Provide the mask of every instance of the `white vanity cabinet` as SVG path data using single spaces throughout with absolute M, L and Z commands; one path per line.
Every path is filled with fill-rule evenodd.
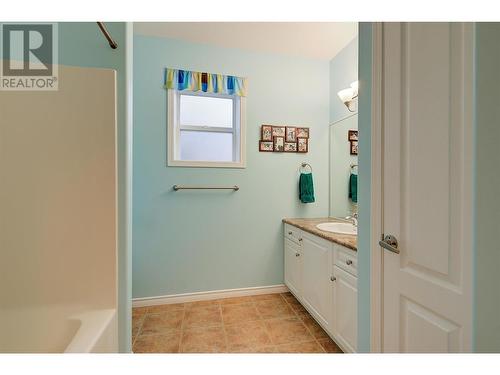
M 335 341 L 343 348 L 350 352 L 355 352 L 357 340 L 357 278 L 334 265 L 334 273 L 333 302 L 332 324 Z
M 331 330 L 331 313 L 332 305 L 330 296 L 331 296 L 332 283 L 331 279 L 333 270 L 332 267 L 332 258 L 331 243 L 318 237 L 304 233 L 302 237 L 301 246 L 301 260 L 300 267 L 302 276 L 301 293 L 302 303 L 306 308 L 326 330 Z
M 357 343 L 357 261 L 356 252 L 352 250 L 295 227 L 289 224 L 285 224 L 284 243 L 284 276 L 285 284 L 311 315 L 329 334 L 345 352 L 355 352 Z
M 295 295 L 301 295 L 301 280 L 300 257 L 300 250 L 301 250 L 299 245 L 286 238 L 285 239 L 284 265 L 285 271 L 285 283 L 291 292 Z
M 357 345 L 357 253 L 351 250 L 337 244 L 333 244 L 334 267 L 333 268 L 334 285 L 333 292 L 333 301 L 332 324 L 336 342 L 343 348 L 350 352 L 355 352 Z

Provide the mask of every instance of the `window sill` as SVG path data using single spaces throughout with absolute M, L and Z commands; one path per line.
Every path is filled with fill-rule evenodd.
M 243 162 L 215 162 L 197 161 L 193 161 L 169 160 L 167 165 L 170 167 L 181 167 L 204 168 L 225 168 L 242 169 L 246 168 L 246 164 Z

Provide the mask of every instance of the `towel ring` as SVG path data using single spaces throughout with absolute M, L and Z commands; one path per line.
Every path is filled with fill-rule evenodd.
M 305 168 L 309 167 L 311 174 L 313 170 L 310 164 L 303 162 L 302 161 L 301 168 L 307 169 Z

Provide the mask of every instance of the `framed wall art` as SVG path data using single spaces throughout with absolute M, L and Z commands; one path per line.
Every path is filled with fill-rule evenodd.
M 264 141 L 273 141 L 273 127 L 270 125 L 262 125 L 261 130 L 261 140 Z
M 348 140 L 351 141 L 358 141 L 358 131 L 356 130 L 349 130 L 348 133 Z
M 285 142 L 284 145 L 284 152 L 297 152 L 297 142 Z
M 350 144 L 350 155 L 358 155 L 358 142 L 357 140 L 355 141 L 351 141 Z
M 259 141 L 259 151 L 264 152 L 273 152 L 274 150 L 273 141 L 266 141 L 263 140 Z
M 286 134 L 285 141 L 289 143 L 292 142 L 296 142 L 296 127 L 288 127 L 287 125 L 286 130 Z
M 286 127 L 284 126 L 273 126 L 272 129 L 272 133 L 273 137 L 276 136 L 281 137 L 285 137 L 286 133 Z
M 283 152 L 284 150 L 285 137 L 281 136 L 275 136 L 274 139 L 274 151 L 277 152 Z
M 308 151 L 308 138 L 302 137 L 297 137 L 297 152 L 302 153 L 307 153 Z
M 297 127 L 296 130 L 296 137 L 299 138 L 309 138 L 309 128 Z
M 304 127 L 280 125 L 273 125 L 263 124 L 260 129 L 259 152 L 266 152 L 307 153 L 309 150 L 309 146 L 310 128 Z

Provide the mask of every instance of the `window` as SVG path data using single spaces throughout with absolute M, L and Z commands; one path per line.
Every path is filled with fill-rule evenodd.
M 205 167 L 218 167 L 241 168 L 245 167 L 244 152 L 244 98 L 240 96 L 200 92 L 184 91 L 168 89 L 168 133 L 169 139 L 168 166 Z

